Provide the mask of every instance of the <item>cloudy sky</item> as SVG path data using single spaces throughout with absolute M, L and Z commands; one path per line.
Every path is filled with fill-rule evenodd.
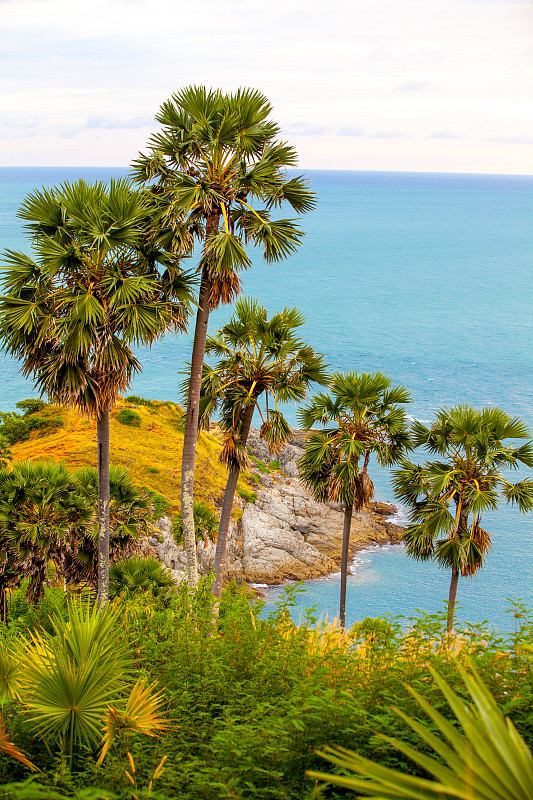
M 2 59 L 1 163 L 5 165 L 128 165 L 154 129 L 153 116 L 159 104 L 175 90 L 192 83 L 231 89 L 244 85 L 258 88 L 269 97 L 284 134 L 298 149 L 302 168 L 438 171 L 533 174 L 533 0 L 226 0 L 0 0 Z

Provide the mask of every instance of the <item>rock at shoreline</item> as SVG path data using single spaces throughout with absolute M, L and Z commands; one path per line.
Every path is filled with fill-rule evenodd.
M 264 462 L 278 461 L 282 472 L 267 474 L 257 471 L 263 485 L 257 490 L 255 503 L 246 503 L 240 523 L 232 522 L 229 533 L 226 566 L 226 578 L 251 583 L 278 584 L 288 580 L 304 580 L 321 577 L 338 570 L 341 557 L 343 526 L 343 512 L 339 505 L 316 503 L 297 479 L 297 460 L 301 455 L 303 447 L 297 431 L 280 454 L 272 455 L 264 442 L 260 440 L 256 429 L 251 429 L 249 448 L 252 455 Z M 353 515 L 350 542 L 350 558 L 357 551 L 369 545 L 399 542 L 403 531 L 401 527 L 387 521 L 386 517 L 397 513 L 395 506 L 384 503 L 370 503 L 369 508 Z M 176 545 L 172 537 L 170 519 L 164 518 L 158 523 L 163 537 L 157 548 L 158 556 L 173 572 L 175 578 L 180 580 L 186 575 L 186 559 L 183 547 Z M 215 544 L 198 544 L 199 572 L 204 574 L 213 568 Z

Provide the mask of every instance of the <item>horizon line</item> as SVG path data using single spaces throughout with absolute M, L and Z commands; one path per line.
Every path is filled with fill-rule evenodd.
M 533 178 L 533 173 L 505 172 L 463 172 L 447 170 L 443 171 L 431 170 L 407 170 L 403 169 L 390 170 L 341 169 L 306 167 L 302 167 L 298 168 L 292 168 L 287 171 L 353 173 L 360 173 L 373 174 L 377 173 L 388 174 L 409 174 L 432 175 L 464 175 L 494 177 L 516 177 Z M 122 169 L 129 169 L 131 165 L 119 165 L 55 164 L 25 165 L 21 164 L 15 165 L 4 165 L 0 164 L 0 169 Z

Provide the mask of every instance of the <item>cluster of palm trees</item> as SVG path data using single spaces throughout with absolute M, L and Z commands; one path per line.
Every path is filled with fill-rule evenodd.
M 238 272 L 252 265 L 244 245 L 261 246 L 266 259 L 274 263 L 295 251 L 303 234 L 294 219 L 272 219 L 272 211 L 287 202 L 298 214 L 311 208 L 315 200 L 302 177 L 287 178 L 286 168 L 296 165 L 296 151 L 278 139 L 279 127 L 268 119 L 272 107 L 261 93 L 246 89 L 231 93 L 189 86 L 163 104 L 156 118 L 163 130 L 149 139 L 148 152 L 133 163 L 132 181 L 111 181 L 109 186 L 79 182 L 33 192 L 18 211 L 32 239 L 34 256 L 7 251 L 3 277 L 4 295 L 0 302 L 0 337 L 4 350 L 21 361 L 22 369 L 51 400 L 78 408 L 97 421 L 99 516 L 98 596 L 105 603 L 109 589 L 109 412 L 140 367 L 132 347 L 151 344 L 170 329 L 185 330 L 193 302 L 197 309 L 184 437 L 181 501 L 189 583 L 196 586 L 197 574 L 193 508 L 194 469 L 203 360 L 210 310 L 235 297 L 240 290 Z M 197 275 L 182 268 L 182 259 L 192 256 L 198 244 Z M 200 282 L 197 303 L 192 298 L 197 276 Z
M 42 598 L 46 584 L 63 580 L 65 586 L 83 584 L 96 588 L 98 579 L 98 532 L 97 517 L 98 495 L 98 477 L 96 469 L 84 468 L 73 472 L 62 464 L 21 462 L 0 470 L 0 620 L 7 620 L 7 590 L 18 587 L 23 579 L 28 581 L 26 596 L 29 602 L 37 602 Z M 132 479 L 122 467 L 110 466 L 110 551 L 113 559 L 124 558 L 135 549 L 139 533 L 147 530 L 151 511 L 148 495 L 133 484 Z
M 222 459 L 229 471 L 217 538 L 214 593 L 220 599 L 229 523 L 239 474 L 246 461 L 246 443 L 255 410 L 262 416 L 260 434 L 275 454 L 291 434 L 279 403 L 304 400 L 312 383 L 327 385 L 331 393 L 316 395 L 300 413 L 301 426 L 311 430 L 300 465 L 301 479 L 317 499 L 341 501 L 344 511 L 340 619 L 343 626 L 351 517 L 374 495 L 368 471 L 372 456 L 382 465 L 398 465 L 394 478 L 398 494 L 411 508 L 411 523 L 405 536 L 409 553 L 418 558 L 434 558 L 451 569 L 450 626 L 458 575 L 472 575 L 481 565 L 491 539 L 480 526 L 481 513 L 498 505 L 499 491 L 524 512 L 533 508 L 533 484 L 528 478 L 511 485 L 501 472 L 520 463 L 533 466 L 532 443 L 516 446 L 513 441 L 530 437 L 524 425 L 496 408 L 478 412 L 467 407 L 440 410 L 431 429 L 417 423 L 409 429 L 405 409 L 410 393 L 383 374 L 327 374 L 325 360 L 295 334 L 304 321 L 298 310 L 287 308 L 271 317 L 257 301 L 239 300 L 232 318 L 214 337 L 207 337 L 210 310 L 236 299 L 240 290 L 239 273 L 252 265 L 247 247 L 258 247 L 268 262 L 284 260 L 299 247 L 303 234 L 295 218 L 279 219 L 272 214 L 289 206 L 298 216 L 313 208 L 316 199 L 302 176 L 289 177 L 286 170 L 296 165 L 296 150 L 278 139 L 280 130 L 269 118 L 271 106 L 261 93 L 246 88 L 230 93 L 193 86 L 178 92 L 162 105 L 156 117 L 162 128 L 148 140 L 147 151 L 134 161 L 130 181 L 111 181 L 109 186 L 82 181 L 32 193 L 19 210 L 32 240 L 34 256 L 8 251 L 3 274 L 4 295 L 0 300 L 0 337 L 4 350 L 21 361 L 22 369 L 51 400 L 77 408 L 96 419 L 98 456 L 98 597 L 105 604 L 109 591 L 109 412 L 141 366 L 132 348 L 151 344 L 169 330 L 185 331 L 193 305 L 197 310 L 190 373 L 185 390 L 187 400 L 181 473 L 181 515 L 189 585 L 194 589 L 198 578 L 194 516 L 194 472 L 198 430 L 218 411 L 224 436 Z M 407 460 L 407 452 L 421 446 L 442 459 L 419 466 Z M 219 359 L 212 365 L 204 363 L 206 355 Z M 195 269 L 182 268 L 192 260 Z

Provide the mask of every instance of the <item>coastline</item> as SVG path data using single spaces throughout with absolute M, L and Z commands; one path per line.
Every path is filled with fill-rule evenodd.
M 279 586 L 286 582 L 324 578 L 338 571 L 341 559 L 343 527 L 343 509 L 338 503 L 317 503 L 298 481 L 296 463 L 303 449 L 301 432 L 295 431 L 282 452 L 274 456 L 258 435 L 257 429 L 252 429 L 248 445 L 251 461 L 251 470 L 257 485 L 254 502 L 238 501 L 243 516 L 231 523 L 228 539 L 226 579 L 265 586 Z M 351 560 L 357 552 L 374 545 L 399 544 L 404 528 L 396 523 L 399 508 L 392 504 L 371 501 L 365 509 L 353 515 L 349 554 Z M 173 540 L 169 518 L 163 518 L 158 525 L 161 536 L 151 538 L 150 543 L 158 556 L 173 573 L 176 580 L 181 580 L 185 573 L 185 552 Z M 213 569 L 215 545 L 209 542 L 198 544 L 199 571 L 203 575 Z M 277 464 L 273 470 L 265 470 L 265 464 Z

